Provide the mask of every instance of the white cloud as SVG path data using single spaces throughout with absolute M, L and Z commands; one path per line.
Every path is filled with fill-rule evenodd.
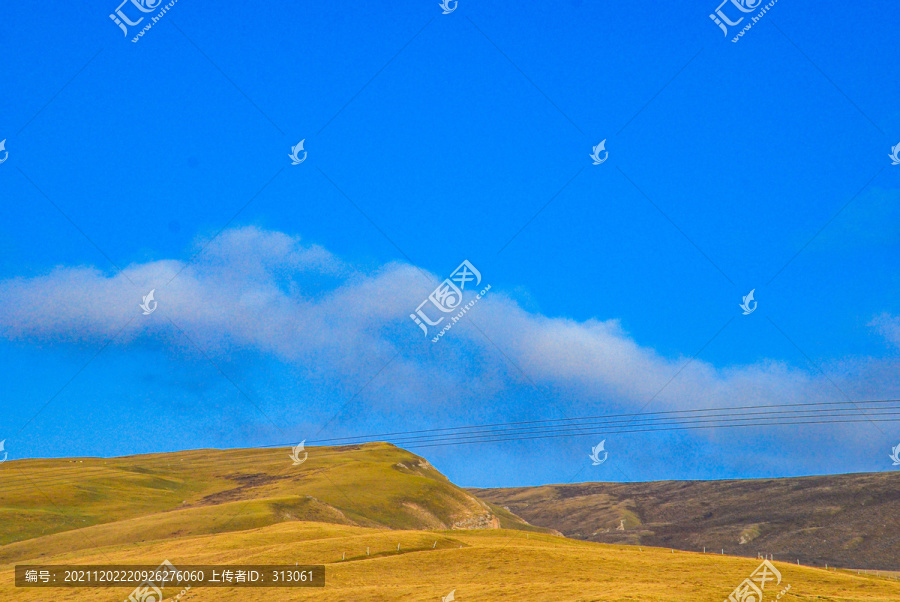
M 873 319 L 869 324 L 873 328 L 886 339 L 895 346 L 900 347 L 900 317 L 891 315 L 885 312 Z
M 123 274 L 109 275 L 91 267 L 60 267 L 41 277 L 0 281 L 0 328 L 7 339 L 45 342 L 101 342 L 121 331 L 115 345 L 140 344 L 142 337 L 180 338 L 172 322 L 212 355 L 238 348 L 255 349 L 354 390 L 394 355 L 391 383 L 380 385 L 384 397 L 410 404 L 440 402 L 470 394 L 486 397 L 531 380 L 545 391 L 567 391 L 568 395 L 554 395 L 559 403 L 572 403 L 571 399 L 609 400 L 635 410 L 657 395 L 653 408 L 727 406 L 835 400 L 836 390 L 817 374 L 776 361 L 721 369 L 700 359 L 665 357 L 635 341 L 615 320 L 579 322 L 527 312 L 501 292 L 493 290 L 450 333 L 451 339 L 432 346 L 408 316 L 440 280 L 404 263 L 390 263 L 369 271 L 355 269 L 323 248 L 279 232 L 247 227 L 224 231 L 188 265 L 179 260 L 154 261 L 126 267 Z M 851 361 L 857 382 L 866 383 L 867 390 L 843 382 L 841 386 L 855 394 L 877 396 L 898 385 L 883 361 Z M 873 322 L 889 339 L 900 341 L 898 319 L 886 315 Z M 143 294 L 155 287 L 158 310 L 150 316 L 142 316 L 137 306 Z M 466 322 L 477 323 L 494 344 Z M 514 361 L 527 378 L 505 360 L 502 353 Z

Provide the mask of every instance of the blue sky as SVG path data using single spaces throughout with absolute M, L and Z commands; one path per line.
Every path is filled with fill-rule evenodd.
M 135 44 L 109 18 L 117 4 L 45 4 L 39 21 L 26 6 L 4 6 L 0 37 L 15 56 L 3 68 L 0 129 L 9 157 L 0 167 L 0 379 L 3 383 L 0 432 L 11 458 L 130 454 L 203 447 L 247 447 L 368 433 L 633 411 L 710 406 L 900 398 L 900 277 L 900 170 L 887 156 L 900 139 L 900 66 L 894 58 L 896 7 L 867 1 L 836 11 L 814 4 L 779 2 L 734 44 L 708 19 L 718 3 L 474 3 L 463 0 L 446 16 L 435 1 L 384 3 L 201 4 L 180 0 Z M 421 450 L 458 484 L 483 486 L 588 480 L 742 477 L 889 470 L 888 451 L 900 441 L 900 425 L 854 425 L 607 436 L 608 464 L 588 466 L 593 436 Z M 407 316 L 464 258 L 475 264 L 492 290 L 460 326 L 432 345 Z M 153 288 L 161 311 L 143 317 L 136 304 Z M 754 288 L 759 311 L 744 317 L 737 305 Z M 287 153 L 303 138 L 308 159 L 293 167 Z M 609 159 L 592 166 L 590 148 L 605 139 Z

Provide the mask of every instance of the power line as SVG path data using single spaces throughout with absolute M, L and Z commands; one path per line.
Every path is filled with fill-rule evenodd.
M 350 445 L 376 441 L 387 441 L 408 447 L 433 446 L 437 444 L 480 443 L 521 439 L 546 438 L 542 436 L 566 436 L 587 427 L 603 427 L 600 431 L 589 434 L 602 434 L 614 428 L 616 433 L 679 430 L 686 428 L 723 428 L 735 426 L 776 426 L 785 424 L 850 423 L 860 420 L 845 420 L 859 411 L 858 404 L 879 404 L 866 410 L 867 415 L 880 416 L 882 421 L 892 421 L 884 417 L 896 415 L 892 410 L 900 410 L 900 406 L 887 406 L 900 401 L 896 399 L 878 400 L 777 404 L 653 412 L 641 414 L 613 414 L 601 416 L 473 425 L 374 434 L 316 440 L 308 443 L 323 445 Z M 807 418 L 839 418 L 823 422 L 796 422 Z M 285 447 L 289 444 L 263 446 L 266 447 Z M 753 420 L 761 420 L 761 422 L 741 424 Z M 655 427 L 648 430 L 636 427 Z
M 640 413 L 616 414 L 571 418 L 472 425 L 374 434 L 315 440 L 315 443 L 322 443 L 365 439 L 367 440 L 424 433 L 432 433 L 467 429 L 501 427 L 531 424 L 549 424 L 600 419 L 646 417 L 679 414 L 691 414 L 703 412 L 722 412 L 752 410 L 762 410 L 770 408 L 811 407 L 862 404 L 897 403 L 900 399 L 882 400 L 823 402 L 788 404 L 774 404 L 755 406 L 742 406 L 718 408 L 708 408 Z M 262 446 L 265 447 L 283 447 L 283 445 Z

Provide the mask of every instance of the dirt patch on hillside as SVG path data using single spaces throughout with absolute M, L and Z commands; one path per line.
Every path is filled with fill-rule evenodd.
M 206 496 L 193 505 L 200 506 L 216 505 L 243 499 L 250 490 L 290 478 L 289 476 L 276 476 L 259 473 L 253 474 L 235 474 L 223 476 L 224 478 L 241 484 L 237 487 L 212 494 Z

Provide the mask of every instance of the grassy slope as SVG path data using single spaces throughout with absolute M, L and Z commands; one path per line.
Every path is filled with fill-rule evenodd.
M 686 550 L 724 550 L 729 554 L 753 556 L 761 552 L 807 564 L 894 570 L 900 569 L 900 472 L 891 472 L 776 479 L 633 483 L 590 483 L 502 489 L 469 489 L 473 494 L 510 510 L 535 525 L 553 528 L 570 537 L 598 542 L 669 547 Z M 625 519 L 625 532 L 615 530 L 621 519 Z
M 566 539 L 551 535 L 504 530 L 456 531 L 390 531 L 358 527 L 294 521 L 233 533 L 181 537 L 135 545 L 129 544 L 40 558 L 43 563 L 158 563 L 167 558 L 175 564 L 250 563 L 270 564 L 311 563 L 327 565 L 325 589 L 193 589 L 184 600 L 261 602 L 274 600 L 357 601 L 437 601 L 455 588 L 457 600 L 535 601 L 653 601 L 721 600 L 758 566 L 755 560 L 725 556 L 675 552 L 665 549 L 605 545 Z M 862 576 L 776 563 L 791 591 L 782 600 L 838 600 L 845 602 L 900 600 L 900 582 L 882 578 Z M 0 597 L 25 601 L 57 600 L 124 600 L 130 591 L 126 588 L 38 590 L 12 587 L 12 566 L 0 564 Z
M 31 562 L 62 564 L 158 564 L 165 558 L 177 564 L 255 563 L 260 564 L 326 564 L 326 589 L 194 589 L 183 600 L 240 600 L 244 602 L 279 600 L 439 600 L 454 588 L 457 600 L 577 601 L 722 599 L 758 565 L 755 560 L 583 542 L 538 532 L 507 511 L 483 503 L 452 484 L 419 457 L 384 443 L 356 448 L 313 448 L 306 463 L 294 468 L 285 450 L 209 450 L 109 459 L 15 461 L 0 465 L 0 535 L 9 543 L 0 546 L 0 598 L 22 600 L 124 600 L 130 589 L 14 589 L 12 566 Z M 900 582 L 778 564 L 792 591 L 782 600 L 819 599 L 874 602 L 900 599 Z M 447 530 L 453 522 L 510 526 L 518 529 Z
M 0 544 L 20 542 L 42 535 L 56 534 L 70 545 L 89 545 L 91 536 L 105 541 L 120 529 L 104 530 L 99 526 L 122 521 L 128 540 L 251 528 L 289 520 L 317 520 L 354 525 L 400 529 L 447 529 L 456 523 L 473 524 L 492 514 L 487 505 L 453 484 L 420 457 L 388 444 L 378 443 L 363 446 L 336 448 L 310 448 L 307 462 L 294 467 L 286 449 L 205 450 L 104 459 L 24 460 L 0 464 Z M 156 530 L 142 530 L 141 522 L 126 522 L 165 512 L 167 525 Z M 499 519 L 507 527 L 537 530 L 507 512 Z M 61 533 L 81 528 L 85 536 L 66 539 Z M 16 547 L 0 549 L 0 560 Z

